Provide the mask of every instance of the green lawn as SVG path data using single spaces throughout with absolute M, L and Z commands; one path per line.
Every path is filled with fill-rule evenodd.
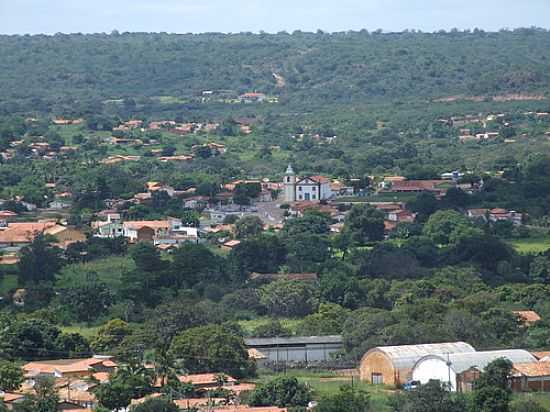
M 11 274 L 3 274 L 0 278 L 0 296 L 4 296 L 11 290 L 15 289 L 17 286 L 17 275 Z
M 338 376 L 335 372 L 329 371 L 287 370 L 286 376 L 296 377 L 299 381 L 304 382 L 310 385 L 314 392 L 314 399 L 317 400 L 323 397 L 337 393 L 342 385 L 351 385 L 352 381 L 351 377 Z M 369 393 L 373 409 L 378 412 L 385 412 L 390 410 L 387 404 L 387 398 L 392 395 L 393 391 L 382 386 L 365 384 L 356 378 L 353 381 L 353 386 Z M 266 373 L 260 375 L 257 381 L 259 383 L 264 383 L 274 378 L 286 375 L 284 374 Z
M 540 238 L 531 238 L 515 240 L 511 242 L 514 248 L 520 253 L 525 254 L 534 253 L 538 253 L 550 250 L 550 237 L 542 237 Z
M 101 326 L 87 326 L 73 325 L 71 326 L 67 326 L 61 327 L 62 331 L 65 333 L 76 333 L 80 334 L 86 338 L 90 339 L 97 335 L 97 332 Z
M 533 400 L 535 401 L 548 410 L 550 410 L 550 393 L 526 393 L 522 394 L 519 394 L 514 396 L 515 399 L 528 399 Z
M 65 288 L 80 285 L 88 278 L 92 276 L 97 277 L 100 282 L 104 283 L 114 291 L 121 287 L 121 275 L 128 272 L 135 268 L 133 260 L 129 257 L 107 257 L 109 258 L 100 259 L 87 263 L 69 265 L 64 267 L 59 274 L 56 284 L 57 288 Z

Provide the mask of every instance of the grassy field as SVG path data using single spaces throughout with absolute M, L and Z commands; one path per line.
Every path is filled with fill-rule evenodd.
M 15 289 L 17 286 L 17 275 L 9 274 L 3 274 L 0 278 L 0 296 L 4 296 L 11 290 Z
M 121 276 L 134 268 L 134 263 L 130 257 L 110 257 L 108 258 L 100 259 L 87 263 L 67 265 L 63 268 L 58 276 L 58 280 L 56 286 L 60 288 L 64 288 L 82 284 L 90 276 L 96 276 L 99 281 L 105 284 L 114 290 L 120 289 Z
M 524 394 L 515 395 L 513 399 L 529 399 L 535 401 L 548 410 L 550 410 L 550 393 L 526 393 Z
M 75 325 L 71 325 L 73 326 L 69 326 L 61 327 L 61 328 L 64 333 L 78 333 L 85 337 L 89 339 L 92 338 L 97 335 L 97 331 L 99 330 L 100 326 L 93 326 Z
M 520 253 L 525 254 L 546 252 L 544 251 L 550 250 L 550 237 L 542 237 L 540 238 L 532 238 L 515 240 L 511 242 L 514 248 Z
M 351 377 L 338 376 L 337 374 L 331 371 L 288 370 L 285 375 L 295 377 L 301 382 L 309 384 L 314 392 L 314 399 L 317 400 L 325 396 L 329 396 L 337 393 L 342 385 L 352 385 Z M 396 391 L 387 387 L 367 384 L 355 378 L 353 382 L 353 386 L 370 394 L 371 405 L 374 411 L 381 412 L 389 412 L 388 399 L 396 393 Z M 514 395 L 514 400 L 523 400 L 527 399 L 534 400 L 546 409 L 550 410 L 550 393 L 527 393 Z M 283 375 L 270 372 L 262 373 L 256 381 L 258 383 L 264 383 Z
M 356 378 L 352 381 L 351 377 L 338 376 L 333 371 L 320 371 L 290 370 L 286 372 L 286 376 L 296 377 L 299 381 L 309 384 L 314 392 L 314 399 L 318 400 L 324 396 L 332 395 L 338 392 L 341 386 L 353 384 L 354 387 L 364 390 L 370 395 L 372 410 L 379 412 L 385 412 L 390 410 L 387 404 L 388 397 L 392 395 L 393 391 L 385 387 L 381 386 L 370 385 L 360 381 Z M 262 383 L 266 382 L 276 377 L 283 376 L 280 374 L 266 373 L 261 374 L 257 382 Z

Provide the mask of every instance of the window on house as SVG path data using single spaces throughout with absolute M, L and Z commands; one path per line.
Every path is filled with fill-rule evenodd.
M 372 380 L 372 384 L 379 385 L 383 384 L 383 375 L 380 373 L 372 373 L 371 380 Z
M 316 191 L 316 187 L 314 185 L 312 188 L 312 191 Z
M 298 189 L 301 193 L 302 190 L 302 186 L 299 186 Z
M 312 194 L 312 200 L 316 200 L 316 195 L 314 194 Z
M 299 200 L 303 200 L 303 196 L 301 195 L 299 195 Z

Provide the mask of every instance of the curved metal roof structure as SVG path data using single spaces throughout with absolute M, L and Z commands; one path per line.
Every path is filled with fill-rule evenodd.
M 428 355 L 438 355 L 468 353 L 475 353 L 476 351 L 470 344 L 463 342 L 452 342 L 450 343 L 424 344 L 416 345 L 387 346 L 383 347 L 377 347 L 370 350 L 365 354 L 363 359 L 373 352 L 381 352 L 387 356 L 392 362 L 395 369 L 411 369 L 419 359 Z
M 490 363 L 498 359 L 503 358 L 510 360 L 513 363 L 528 363 L 537 361 L 533 355 L 527 351 L 519 349 L 511 350 L 485 351 L 480 352 L 462 353 L 453 353 L 434 355 L 427 355 L 419 359 L 414 366 L 415 369 L 426 360 L 437 359 L 446 364 L 454 373 L 459 374 L 469 369 L 475 368 L 482 370 Z

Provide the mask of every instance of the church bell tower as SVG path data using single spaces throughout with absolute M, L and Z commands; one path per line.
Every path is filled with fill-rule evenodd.
M 285 202 L 294 202 L 296 199 L 296 176 L 293 170 L 292 165 L 289 164 L 284 177 L 284 198 Z

